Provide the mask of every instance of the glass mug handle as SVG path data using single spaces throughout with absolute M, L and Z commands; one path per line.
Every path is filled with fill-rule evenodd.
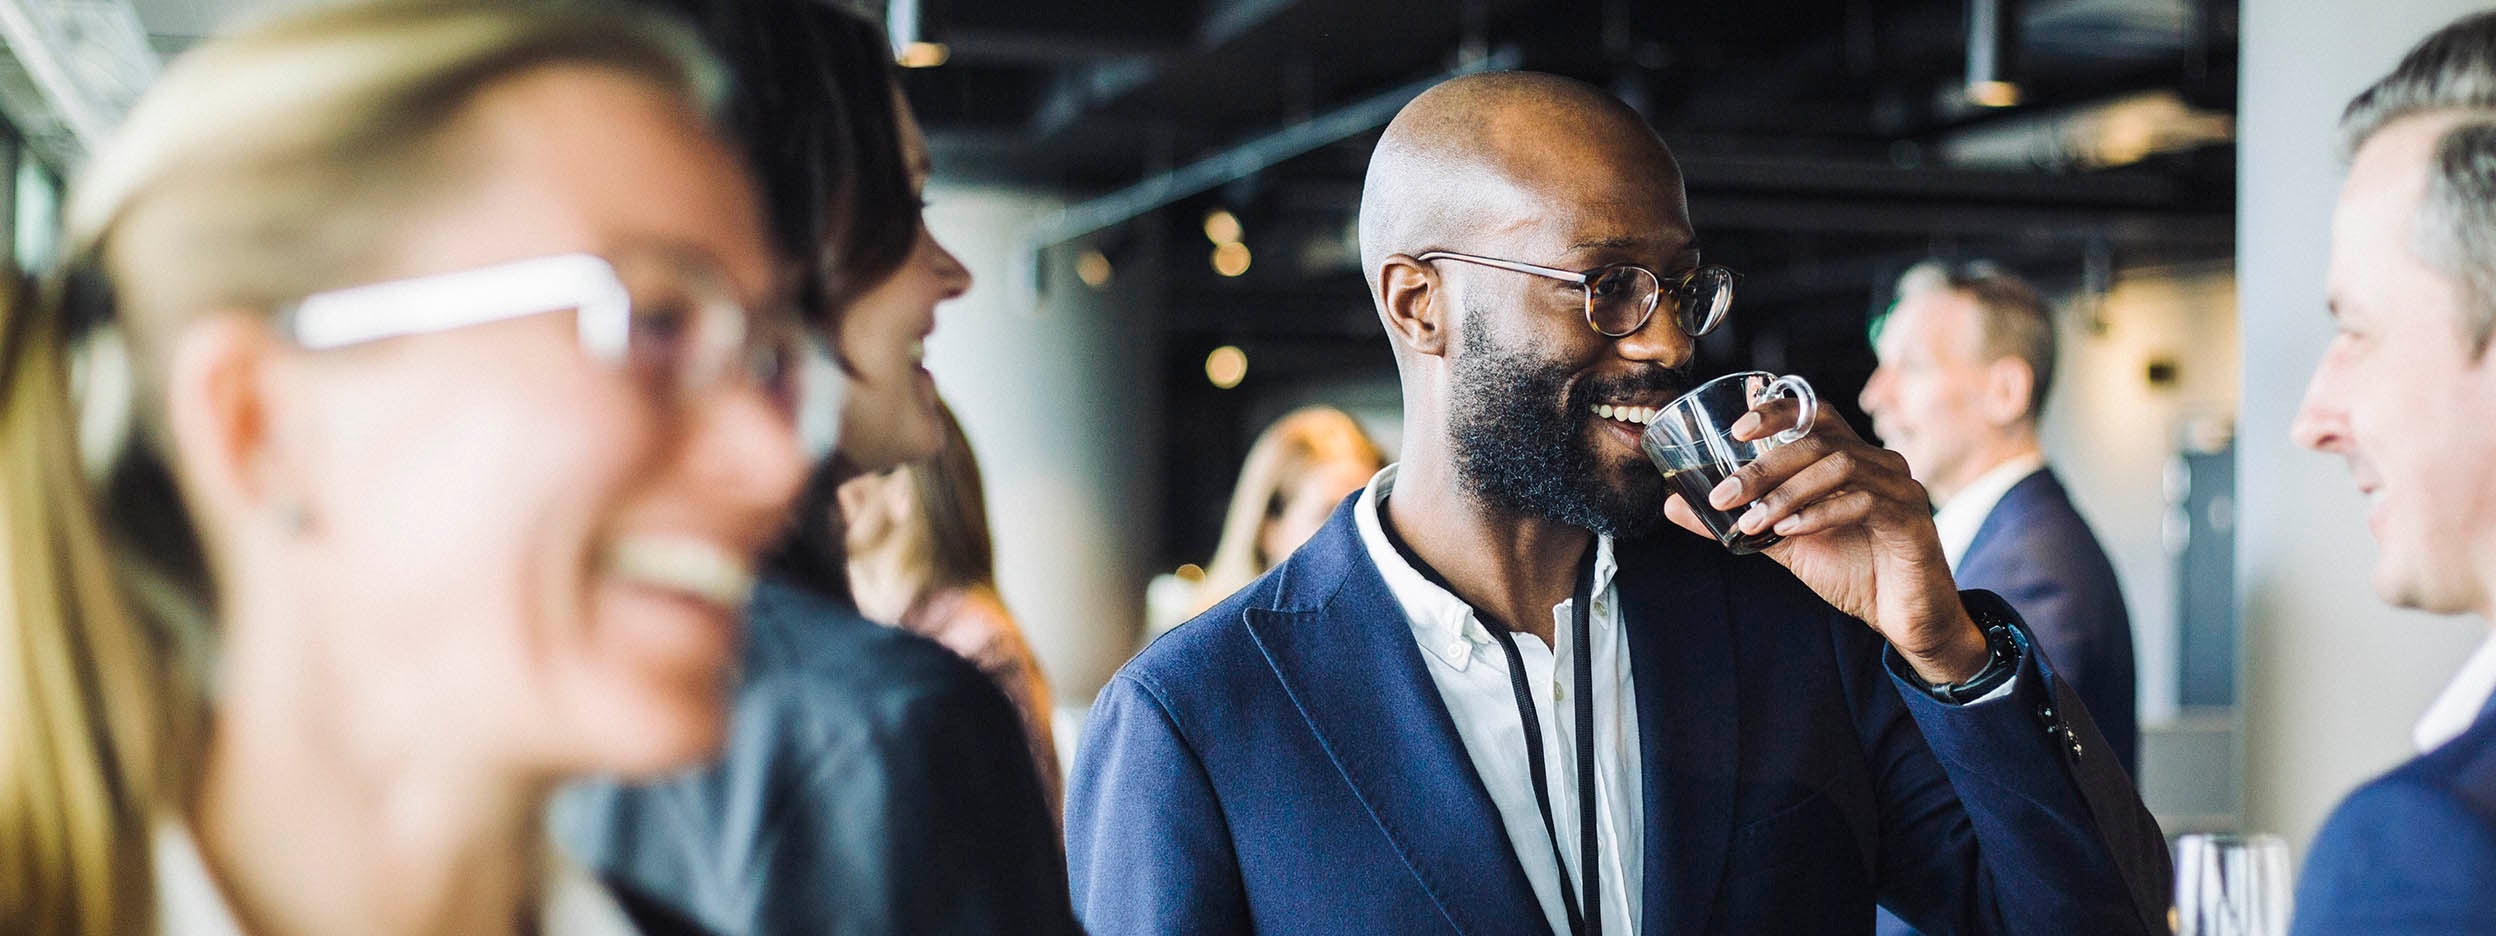
M 1802 377 L 1794 375 L 1778 376 L 1755 395 L 1754 407 L 1780 396 L 1791 396 L 1800 405 L 1800 413 L 1796 425 L 1769 438 L 1774 444 L 1780 446 L 1793 443 L 1808 435 L 1815 425 L 1818 402 L 1816 392 Z

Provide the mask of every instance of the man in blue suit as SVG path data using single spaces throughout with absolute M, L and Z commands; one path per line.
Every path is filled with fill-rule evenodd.
M 1933 522 L 1958 584 L 1997 592 L 2017 610 L 2060 676 L 2081 698 L 2128 774 L 2135 770 L 2137 745 L 2135 679 L 2129 618 L 2111 564 L 2046 462 L 2036 430 L 2053 377 L 2056 343 L 2049 305 L 2032 286 L 1994 264 L 1929 261 L 1910 269 L 1899 281 L 1896 300 L 1874 339 L 1880 363 L 1859 397 L 1883 443 L 1906 458 L 1911 473 L 1938 506 Z M 1883 914 L 1877 931 L 1888 934 L 1913 932 L 1891 915 Z
M 2384 78 L 2353 100 L 2341 122 L 2351 162 L 2334 215 L 2329 275 L 2330 307 L 2338 332 L 2319 363 L 2292 431 L 2300 445 L 2343 457 L 2369 505 L 2368 526 L 2381 545 L 2372 581 L 2379 596 L 2396 605 L 2489 618 L 2496 608 L 2496 402 L 2496 363 L 2488 351 L 2496 322 L 2496 173 L 2496 13 L 2460 19 L 2424 41 Z M 2496 669 L 2496 638 L 2474 655 L 2417 727 L 2421 756 L 2358 789 L 2337 808 L 2311 844 L 2293 926 L 2298 934 L 2496 933 Z
M 1994 264 L 1929 262 L 1912 267 L 1899 281 L 1896 301 L 1880 327 L 1875 346 L 1880 362 L 1859 398 L 1883 444 L 1901 454 L 1938 507 L 1933 520 L 1959 586 L 1994 591 L 2016 608 L 2063 680 L 2076 690 L 2128 773 L 2136 768 L 2137 733 L 2133 634 L 2112 564 L 2045 460 L 2036 429 L 2053 380 L 2056 344 L 2050 308 L 2036 288 Z
M 1725 310 L 1733 278 L 1700 262 L 1676 163 L 1641 118 L 1601 91 L 1554 76 L 1493 73 L 1442 83 L 1400 112 L 1374 154 L 1360 207 L 1363 261 L 1404 382 L 1403 458 L 1343 504 L 1320 534 L 1264 578 L 1150 646 L 1102 691 L 1072 780 L 1068 827 L 1073 898 L 1094 933 L 1836 933 L 1868 931 L 1876 900 L 1932 932 L 2143 934 L 2164 925 L 2168 871 L 2163 840 L 2086 711 L 1999 598 L 1954 587 L 1919 487 L 1897 455 L 1866 445 L 1825 406 L 1813 432 L 1733 475 L 1708 500 L 1741 511 L 1744 530 L 1782 535 L 1762 556 L 1738 557 L 1692 531 L 1703 529 L 1638 450 L 1642 425 L 1686 386 L 1695 341 Z M 1731 430 L 1754 440 L 1798 423 L 1792 404 L 1764 406 Z

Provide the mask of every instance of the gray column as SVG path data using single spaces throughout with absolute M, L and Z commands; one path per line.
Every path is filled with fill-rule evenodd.
M 1042 277 L 1048 288 L 1036 294 L 1019 232 L 1033 219 L 1060 205 L 1043 197 L 990 190 L 943 190 L 931 195 L 930 228 L 973 272 L 976 283 L 965 297 L 938 310 L 938 328 L 928 344 L 928 365 L 979 454 L 996 545 L 1001 594 L 1024 626 L 1061 706 L 1086 704 L 1133 649 L 1157 524 L 1160 469 L 1158 328 L 1141 296 L 1151 296 L 1142 262 L 1120 270 L 1105 290 L 1084 285 L 1072 271 L 1072 247 L 1053 251 Z

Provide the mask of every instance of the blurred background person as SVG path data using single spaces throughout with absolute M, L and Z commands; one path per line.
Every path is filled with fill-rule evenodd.
M 793 324 L 778 318 L 776 267 L 741 165 L 706 129 L 703 110 L 715 77 L 690 37 L 643 17 L 534 4 L 336 6 L 277 20 L 198 48 L 165 73 L 83 174 L 69 211 L 70 266 L 61 307 L 26 331 L 53 346 L 12 345 L 15 363 L 60 358 L 64 325 L 116 320 L 130 350 L 134 429 L 98 490 L 117 569 L 105 567 L 71 506 L 40 507 L 20 497 L 77 498 L 62 449 L 10 492 L 6 513 L 63 518 L 35 549 L 63 542 L 48 591 L 76 603 L 16 609 L 15 632 L 77 640 L 102 689 L 173 627 L 203 623 L 215 631 L 204 696 L 160 689 L 167 724 L 205 727 L 200 754 L 152 807 L 160 811 L 145 849 L 108 860 L 122 905 L 154 908 L 136 928 L 176 934 L 688 932 L 648 900 L 603 886 L 546 844 L 541 809 L 558 782 L 591 773 L 649 774 L 700 762 L 724 737 L 739 608 L 804 472 L 792 425 Z M 105 708 L 114 748 L 139 748 L 151 718 Z M 117 590 L 148 599 L 149 634 L 93 597 Z M 58 687 L 41 658 L 19 658 L 10 683 Z M 177 665 L 157 660 L 159 686 L 187 685 Z M 145 780 L 145 754 L 115 768 Z M 95 822 L 91 804 L 55 822 Z
M 1052 707 L 1047 682 L 1021 631 L 996 588 L 990 528 L 976 455 L 951 408 L 938 404 L 944 443 L 935 456 L 848 480 L 839 488 L 839 504 L 847 527 L 848 575 L 860 610 L 867 618 L 931 638 L 969 661 L 998 685 L 1020 710 L 1034 763 L 1053 811 L 1062 803 L 1062 782 L 1051 726 Z
M 2111 562 L 2051 468 L 2040 446 L 2037 427 L 2053 382 L 2057 349 L 2051 309 L 2035 287 L 1994 264 L 1929 261 L 1911 268 L 1899 281 L 1896 302 L 1880 327 L 1876 345 L 1879 362 L 1859 399 L 1885 446 L 1901 453 L 1938 508 L 1934 520 L 1948 561 L 1963 587 L 1994 590 L 2020 611 L 2051 660 L 2084 701 L 2128 774 L 2136 774 L 2138 742 L 2133 637 L 2128 612 Z
M 1202 580 L 1183 592 L 1155 583 L 1162 594 L 1185 594 L 1188 603 L 1153 602 L 1148 640 L 1200 613 L 1249 584 L 1312 537 L 1345 497 L 1364 486 L 1385 464 L 1384 456 L 1355 418 L 1334 407 L 1319 405 L 1297 409 L 1276 420 L 1258 436 L 1242 465 L 1214 554 L 1203 569 Z
M 0 573 L 0 742 L 0 932 L 45 936 L 107 936 L 151 932 L 146 848 L 162 779 L 179 761 L 180 748 L 170 748 L 165 713 L 171 698 L 186 698 L 161 636 L 135 622 L 110 571 L 109 551 L 79 466 L 60 315 L 37 313 L 21 300 L 13 273 L 0 291 Z
M 716 929 L 730 933 L 1065 932 L 1074 929 L 1060 840 L 1014 706 L 991 680 L 938 643 L 861 616 L 850 589 L 837 489 L 847 479 L 936 455 L 943 441 L 935 387 L 921 360 L 937 307 L 970 287 L 969 273 L 928 233 L 921 216 L 931 157 L 895 81 L 892 53 L 879 26 L 823 0 L 648 0 L 690 18 L 729 67 L 733 89 L 724 117 L 760 184 L 775 247 L 800 265 L 799 313 L 831 342 L 846 374 L 837 452 L 817 465 L 751 608 L 732 735 L 721 763 L 660 785 L 590 784 L 557 815 L 559 836 L 593 865 L 649 890 Z

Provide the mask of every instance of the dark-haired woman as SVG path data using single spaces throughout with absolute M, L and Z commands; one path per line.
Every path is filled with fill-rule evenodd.
M 557 831 L 589 864 L 665 898 L 711 927 L 727 933 L 1054 933 L 1075 931 L 1056 826 L 1029 757 L 1017 711 L 984 675 L 933 641 L 862 618 L 848 587 L 836 490 L 843 480 L 934 455 L 941 443 L 937 396 L 919 355 L 938 305 L 969 288 L 969 273 L 926 232 L 919 213 L 930 164 L 922 136 L 898 90 L 892 58 L 880 28 L 823 0 L 643 0 L 688 16 L 727 64 L 733 85 L 725 117 L 762 189 L 779 249 L 805 267 L 800 303 L 814 328 L 831 338 L 848 378 L 836 454 L 818 468 L 801 500 L 794 535 L 755 594 L 731 739 L 721 764 L 660 786 L 584 788 L 566 807 Z

